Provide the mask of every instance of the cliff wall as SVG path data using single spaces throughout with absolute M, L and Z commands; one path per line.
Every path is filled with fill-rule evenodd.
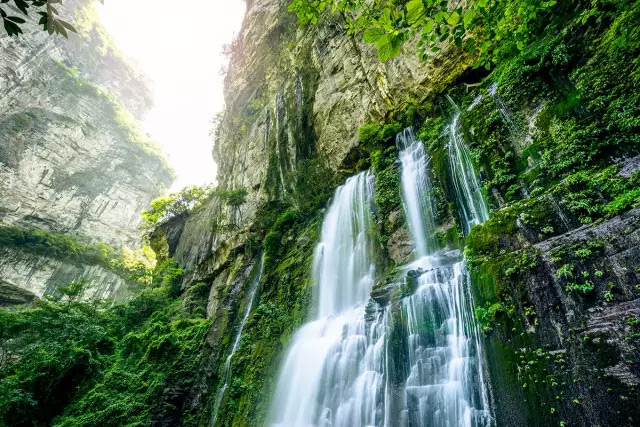
M 141 245 L 140 214 L 154 198 L 162 195 L 174 178 L 164 156 L 148 135 L 141 130 L 138 123 L 151 106 L 151 97 L 146 81 L 113 46 L 100 25 L 90 3 L 69 1 L 63 5 L 78 29 L 78 34 L 71 34 L 69 40 L 52 36 L 34 29 L 18 39 L 0 35 L 0 196 L 0 220 L 3 227 L 11 226 L 72 235 L 82 241 L 93 243 L 103 242 L 118 249 L 126 246 L 135 248 Z M 69 281 L 78 275 L 104 282 L 105 274 L 93 275 L 91 266 L 67 267 L 47 258 L 22 260 L 20 248 L 3 247 L 7 255 L 3 262 L 4 280 L 20 286 L 20 274 L 31 278 L 26 286 L 40 296 L 51 286 L 51 281 Z M 120 286 L 112 273 L 107 288 Z M 11 259 L 18 263 L 7 270 Z M 10 273 L 10 269 L 19 270 L 19 276 Z
M 424 63 L 408 53 L 381 65 L 372 49 L 343 31 L 341 16 L 328 15 L 315 27 L 298 29 L 294 16 L 286 12 L 286 0 L 248 1 L 247 17 L 236 43 L 226 83 L 227 109 L 218 127 L 214 151 L 222 187 L 229 189 L 248 188 L 248 203 L 235 208 L 214 197 L 167 234 L 180 237 L 173 255 L 186 270 L 184 289 L 198 282 L 209 289 L 207 316 L 213 322 L 204 343 L 202 364 L 192 384 L 166 391 L 176 420 L 188 413 L 203 423 L 212 423 L 217 394 L 224 383 L 223 367 L 248 303 L 249 272 L 263 254 L 265 258 L 260 288 L 230 368 L 231 382 L 215 420 L 217 425 L 260 425 L 266 418 L 283 352 L 296 328 L 307 318 L 311 293 L 311 260 L 324 207 L 334 188 L 355 172 L 372 167 L 376 175 L 376 210 L 383 277 L 412 256 L 401 203 L 395 133 L 412 124 L 429 154 L 437 208 L 437 235 L 446 246 L 465 249 L 477 319 L 483 329 L 485 375 L 491 387 L 492 408 L 498 425 L 634 425 L 638 420 L 637 408 L 638 298 L 638 166 L 640 120 L 636 61 L 639 44 L 637 31 L 624 46 L 616 42 L 638 15 L 638 7 L 621 2 L 608 2 L 606 11 L 596 10 L 597 20 L 570 20 L 562 31 L 538 35 L 536 41 L 499 62 L 491 72 L 469 69 L 474 59 L 450 46 Z M 470 153 L 491 209 L 490 221 L 467 232 L 460 227 L 461 208 L 453 187 L 448 151 L 454 120 Z

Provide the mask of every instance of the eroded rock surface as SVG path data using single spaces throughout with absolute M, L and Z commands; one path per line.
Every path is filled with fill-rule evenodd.
M 18 38 L 0 35 L 0 197 L 0 225 L 42 230 L 76 236 L 80 240 L 94 243 L 103 242 L 116 248 L 141 246 L 140 214 L 155 197 L 161 196 L 174 178 L 163 155 L 140 129 L 138 123 L 151 106 L 150 92 L 144 79 L 111 44 L 103 29 L 97 24 L 95 12 L 85 1 L 67 1 L 63 11 L 74 14 L 78 35 L 71 34 L 69 40 L 51 36 L 39 30 L 27 28 L 28 34 Z M 116 289 L 123 280 L 113 273 L 100 272 L 97 266 L 70 266 L 45 257 L 41 261 L 32 256 L 24 258 L 20 248 L 4 247 L 1 278 L 19 287 L 24 287 L 41 296 L 51 286 L 52 281 L 69 281 L 79 274 L 97 283 L 95 293 L 102 294 L 101 288 Z

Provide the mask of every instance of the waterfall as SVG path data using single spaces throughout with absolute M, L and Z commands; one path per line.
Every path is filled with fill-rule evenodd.
M 415 261 L 400 271 L 402 282 L 390 284 L 390 302 L 382 305 L 373 304 L 370 294 L 376 276 L 372 213 L 373 176 L 365 172 L 351 178 L 337 190 L 323 222 L 321 240 L 314 253 L 313 266 L 314 302 L 315 316 L 295 334 L 283 363 L 270 413 L 270 425 L 281 427 L 488 427 L 493 425 L 482 369 L 479 332 L 474 318 L 469 279 L 460 251 L 443 249 L 433 237 L 436 228 L 435 203 L 429 171 L 430 158 L 422 142 L 416 138 L 412 129 L 408 128 L 395 138 L 401 151 L 403 204 L 410 232 L 416 244 Z M 457 114 L 451 127 L 457 135 L 450 145 L 449 152 L 458 205 L 468 209 L 461 214 L 464 230 L 487 219 L 488 212 L 460 132 Z M 407 293 L 398 289 L 414 289 Z
M 337 190 L 323 223 L 321 239 L 314 254 L 313 278 L 316 306 L 315 319 L 304 325 L 294 336 L 283 365 L 271 411 L 271 425 L 287 427 L 322 426 L 343 427 L 381 425 L 383 421 L 385 386 L 384 377 L 386 312 L 377 313 L 372 321 L 365 321 L 365 306 L 368 301 L 375 274 L 371 207 L 373 195 L 373 175 L 362 173 L 351 178 Z
M 468 234 L 472 226 L 479 224 L 487 220 L 489 216 L 488 209 L 476 174 L 470 159 L 469 153 L 465 143 L 460 120 L 461 112 L 451 98 L 447 96 L 449 100 L 455 108 L 455 114 L 449 128 L 449 141 L 448 148 L 450 171 L 456 195 L 456 201 L 458 206 L 464 233 Z
M 491 425 L 488 398 L 482 374 L 479 335 L 473 315 L 473 309 L 468 276 L 459 252 L 440 249 L 432 243 L 431 250 L 425 253 L 418 252 L 419 259 L 407 267 L 417 278 L 417 289 L 414 294 L 401 301 L 400 325 L 405 325 L 407 337 L 404 358 L 408 361 L 409 371 L 404 386 L 398 425 L 407 426 L 478 427 Z M 456 147 L 449 152 L 458 205 L 471 208 L 462 215 L 465 229 L 486 219 L 487 209 L 458 130 L 459 114 L 450 127 L 459 135 L 450 144 Z M 414 138 L 411 144 L 404 144 L 400 157 L 403 161 L 402 188 L 431 188 L 427 170 L 420 174 L 412 172 L 428 164 L 428 156 L 421 141 Z M 430 242 L 435 227 L 432 209 L 423 209 L 412 212 L 411 191 L 403 191 L 406 213 L 411 234 L 419 249 L 419 242 Z M 416 233 L 419 228 L 410 224 L 421 222 L 432 225 L 421 234 Z M 405 141 L 408 134 L 413 135 L 409 128 L 399 135 L 397 141 Z M 422 154 L 409 156 L 409 152 Z
M 413 128 L 409 127 L 396 136 L 396 142 L 400 151 L 399 157 L 402 164 L 402 187 L 403 201 L 409 227 L 412 236 L 421 236 L 421 238 L 415 241 L 417 255 L 422 258 L 437 249 L 437 243 L 431 234 L 435 231 L 435 202 L 432 196 L 432 186 L 428 171 L 430 159 L 425 150 L 423 143 L 416 139 Z
M 255 268 L 255 274 L 251 282 L 249 289 L 249 297 L 243 318 L 239 325 L 238 329 L 231 351 L 227 357 L 223 366 L 222 377 L 221 377 L 224 382 L 218 389 L 211 419 L 211 426 L 215 426 L 220 409 L 229 385 L 229 378 L 232 359 L 237 351 L 239 346 L 242 333 L 251 312 L 254 301 L 262 276 L 262 269 L 264 261 L 264 256 L 263 254 Z
M 514 129 L 515 125 L 515 122 L 513 118 L 513 114 L 507 106 L 503 99 L 497 94 L 498 88 L 498 84 L 494 82 L 488 90 L 488 95 L 492 97 L 498 110 L 507 124 Z

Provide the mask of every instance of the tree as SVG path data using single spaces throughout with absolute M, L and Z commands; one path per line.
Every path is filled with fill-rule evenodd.
M 169 220 L 174 217 L 187 214 L 200 206 L 204 201 L 210 197 L 217 197 L 220 202 L 219 209 L 225 205 L 231 208 L 234 212 L 238 212 L 240 206 L 245 205 L 248 194 L 247 188 L 241 188 L 233 190 L 219 189 L 208 185 L 203 187 L 193 186 L 188 186 L 178 192 L 165 197 L 158 198 L 151 202 L 151 208 L 142 213 L 143 222 L 147 226 L 152 228 Z
M 62 0 L 0 0 L 0 17 L 2 18 L 5 30 L 9 36 L 18 36 L 23 33 L 22 27 L 26 22 L 25 18 L 11 14 L 12 11 L 19 12 L 26 17 L 33 16 L 39 17 L 38 25 L 41 25 L 43 30 L 52 35 L 58 34 L 68 38 L 68 32 L 76 32 L 75 28 L 69 23 L 59 18 L 59 12 L 57 6 L 62 4 Z M 100 0 L 102 4 L 104 0 Z
M 199 206 L 217 190 L 211 186 L 204 186 L 200 187 L 194 185 L 183 188 L 180 192 L 170 194 L 169 196 L 157 198 L 151 202 L 150 209 L 142 213 L 143 222 L 147 225 L 153 227 L 160 223 L 165 222 L 174 217 L 188 213 Z
M 247 202 L 246 201 L 248 194 L 248 190 L 245 188 L 241 188 L 234 190 L 218 190 L 216 194 L 222 202 L 231 208 L 233 214 L 240 214 L 240 221 L 242 221 L 241 211 L 238 209 Z M 235 223 L 235 217 L 232 218 L 232 223 Z
M 81 280 L 69 282 L 58 286 L 56 290 L 59 294 L 59 296 L 55 296 L 54 299 L 58 300 L 66 297 L 67 301 L 70 303 L 77 300 L 81 298 L 84 292 L 88 285 L 86 279 L 81 279 Z
M 570 5 L 557 5 L 557 0 L 292 0 L 288 10 L 296 13 L 302 25 L 316 24 L 325 10 L 342 13 L 348 34 L 362 34 L 365 42 L 376 46 L 379 58 L 383 62 L 395 57 L 399 54 L 403 45 L 410 40 L 416 40 L 418 53 L 422 59 L 440 51 L 444 43 L 454 44 L 476 54 L 478 59 L 475 65 L 489 68 L 495 59 L 498 44 L 522 50 L 528 42 L 533 25 L 543 25 L 547 22 L 544 15 L 550 13 L 555 7 L 572 8 L 576 2 L 562 2 Z

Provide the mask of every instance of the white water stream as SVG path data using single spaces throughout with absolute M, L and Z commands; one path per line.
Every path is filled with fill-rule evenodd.
M 383 373 L 384 331 L 384 315 L 371 324 L 364 320 L 364 310 L 370 294 L 375 275 L 373 238 L 371 232 L 373 221 L 371 210 L 373 194 L 373 177 L 367 172 L 351 178 L 337 190 L 323 224 L 321 240 L 315 251 L 313 278 L 316 295 L 316 318 L 302 327 L 295 335 L 282 369 L 272 410 L 272 421 L 274 425 L 290 427 L 321 426 L 334 426 L 338 427 L 380 425 L 384 387 Z
M 216 393 L 216 398 L 211 419 L 211 426 L 215 426 L 219 412 L 229 386 L 229 378 L 232 359 L 237 351 L 239 346 L 243 330 L 250 315 L 254 301 L 262 276 L 262 271 L 264 260 L 264 255 L 262 255 L 258 264 L 255 268 L 257 269 L 249 287 L 249 296 L 242 321 L 239 325 L 231 351 L 225 361 L 222 374 L 223 384 Z
M 417 251 L 418 259 L 406 269 L 421 272 L 417 280 L 417 291 L 401 301 L 403 324 L 406 324 L 407 345 L 405 357 L 409 360 L 409 374 L 404 387 L 404 403 L 399 420 L 402 426 L 466 427 L 491 425 L 488 396 L 482 374 L 480 341 L 473 314 L 473 306 L 469 288 L 468 276 L 459 252 L 438 249 L 437 246 L 424 254 Z M 470 210 L 462 212 L 465 231 L 486 218 L 481 216 L 487 209 L 478 187 L 474 188 L 477 181 L 461 137 L 457 135 L 449 142 L 456 148 L 449 150 L 451 170 L 459 205 Z M 423 142 L 414 137 L 412 141 L 406 141 L 407 130 L 398 139 L 399 148 L 407 147 L 400 153 L 401 160 L 406 158 L 406 152 L 421 152 L 424 159 L 411 157 L 412 161 L 408 165 L 403 161 L 403 188 L 419 187 L 426 185 L 417 181 L 429 182 L 429 170 L 419 171 L 428 161 Z M 419 228 L 414 224 L 433 222 L 432 211 L 427 209 L 416 212 L 406 208 L 407 221 L 415 241 L 430 241 L 429 234 L 420 235 L 413 232 Z M 425 197 L 404 191 L 405 207 L 419 202 L 409 197 Z M 458 129 L 459 115 L 455 115 L 451 130 Z
M 448 128 L 449 134 L 449 142 L 448 146 L 450 170 L 456 194 L 456 199 L 465 235 L 468 234 L 472 226 L 482 223 L 489 218 L 489 212 L 481 190 L 477 175 L 473 167 L 468 150 L 465 143 L 460 121 L 461 113 L 457 106 L 449 96 L 449 100 L 455 109 L 455 114 L 451 124 Z
M 493 423 L 482 373 L 480 340 L 474 318 L 468 278 L 460 252 L 443 249 L 432 236 L 435 231 L 434 203 L 429 175 L 429 158 L 423 143 L 416 139 L 412 130 L 408 129 L 397 136 L 402 166 L 402 193 L 408 225 L 416 246 L 416 260 L 405 268 L 402 281 L 415 280 L 415 293 L 404 297 L 397 297 L 385 306 L 367 305 L 376 276 L 375 266 L 374 221 L 372 217 L 373 177 L 367 172 L 351 178 L 337 190 L 323 224 L 322 237 L 314 256 L 315 318 L 303 326 L 295 335 L 283 365 L 271 411 L 271 425 L 283 427 L 433 427 L 488 427 Z M 453 178 L 459 205 L 468 209 L 462 213 L 465 230 L 487 219 L 488 212 L 461 135 L 457 134 L 449 150 Z M 459 128 L 457 115 L 450 130 Z

